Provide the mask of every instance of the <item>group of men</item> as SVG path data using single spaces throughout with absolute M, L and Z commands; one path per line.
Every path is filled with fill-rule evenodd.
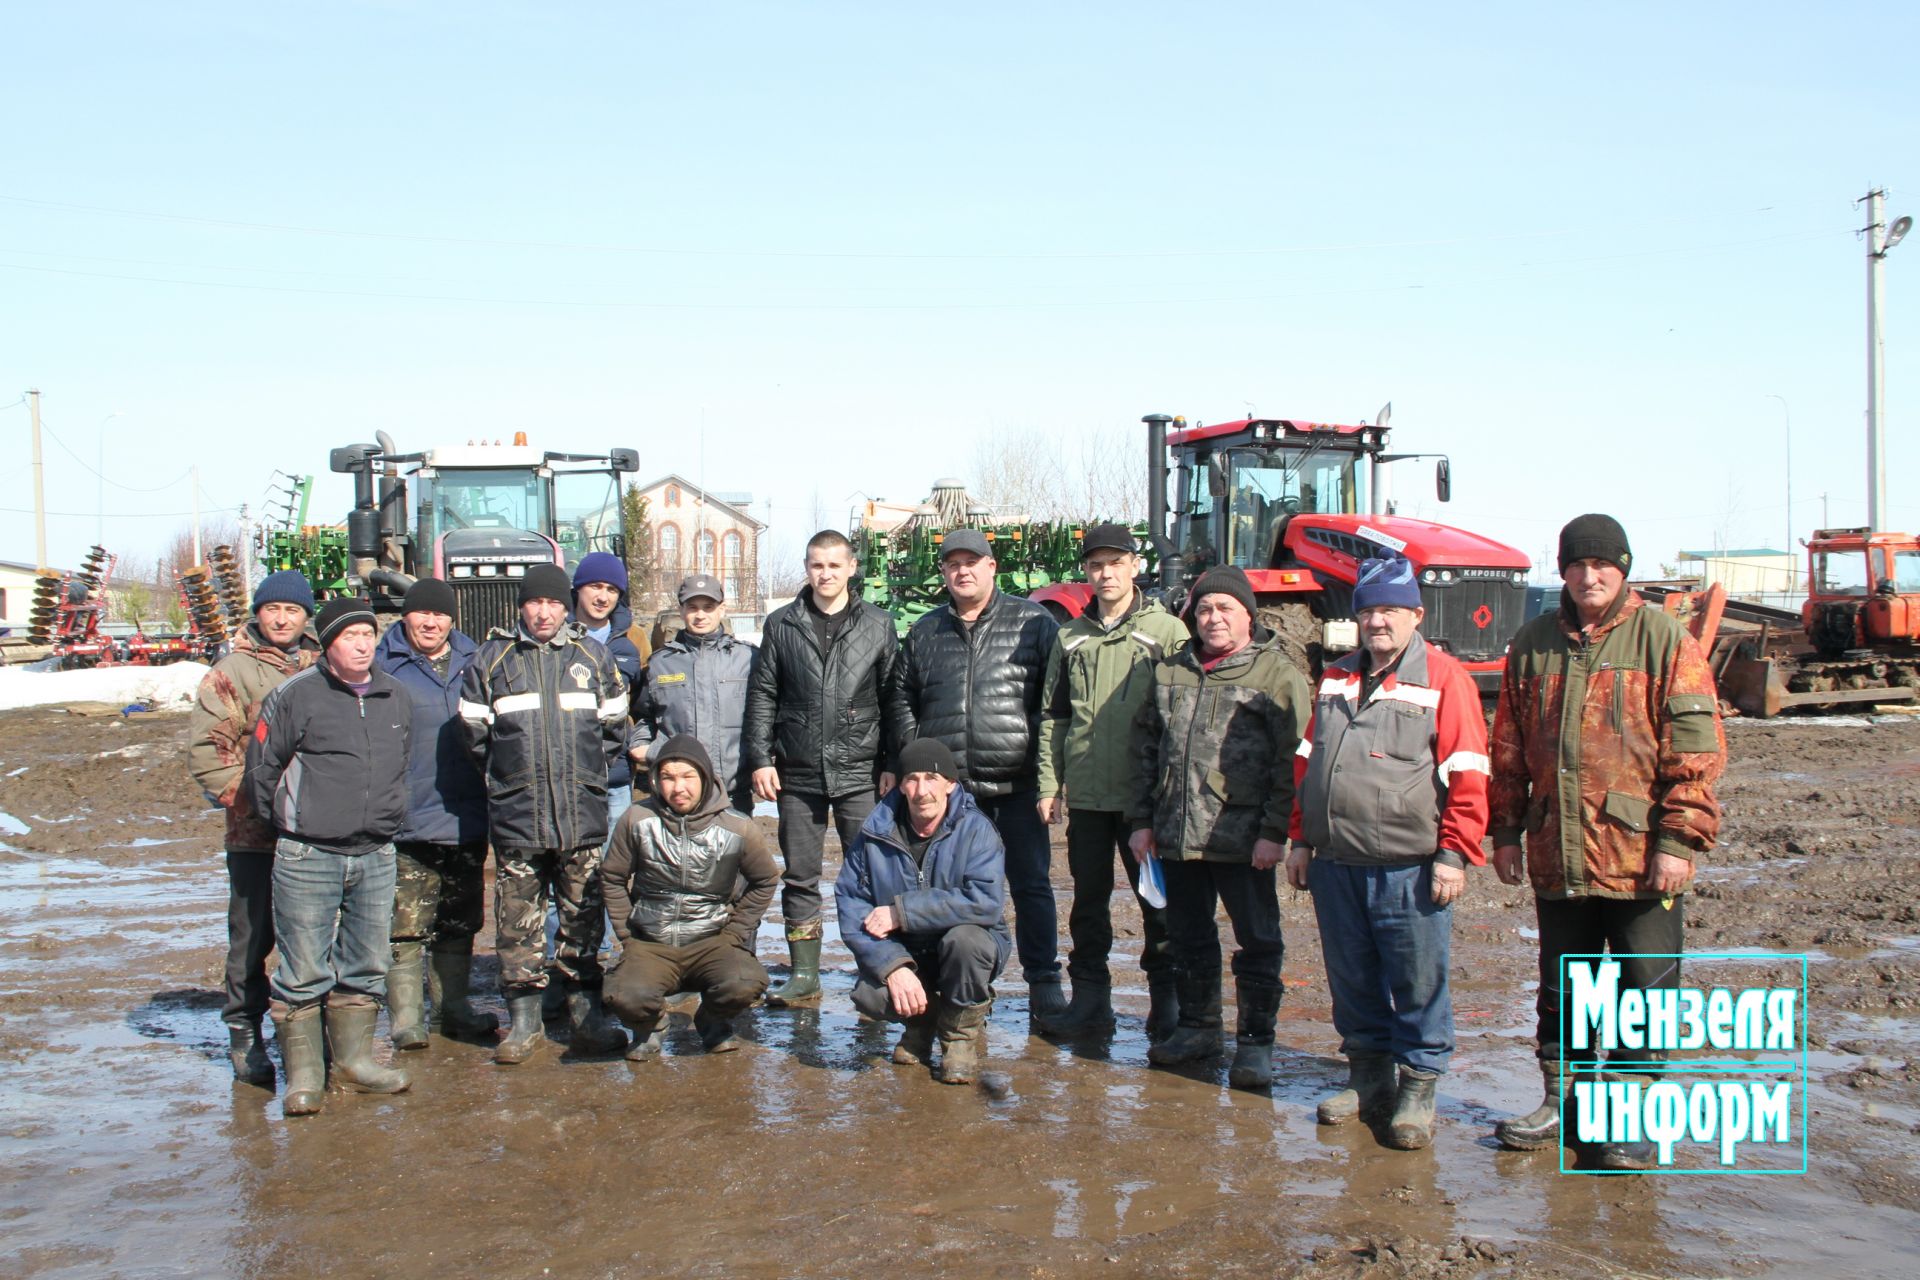
M 314 1024 L 322 1009 L 335 1072 L 348 1088 L 401 1090 L 406 1076 L 370 1060 L 374 1005 L 384 994 L 397 1049 L 426 1044 L 421 962 L 429 952 L 434 1031 L 489 1036 L 496 1023 L 466 1003 L 485 849 L 494 848 L 496 943 L 510 1024 L 494 1058 L 520 1063 L 543 1043 L 541 990 L 562 988 L 575 1052 L 657 1057 L 666 1000 L 681 990 L 702 994 L 694 1029 L 709 1052 L 735 1048 L 734 1018 L 763 995 L 776 1007 L 820 998 L 823 851 L 830 822 L 844 854 L 834 890 L 838 929 L 860 970 L 851 1000 L 864 1016 L 903 1024 L 892 1058 L 958 1084 L 978 1076 L 995 981 L 1017 952 L 1036 1030 L 1061 1037 L 1111 1032 L 1114 858 L 1140 896 L 1151 1062 L 1167 1066 L 1220 1055 L 1224 1028 L 1219 906 L 1231 922 L 1236 1016 L 1229 1081 L 1240 1089 L 1270 1086 L 1283 957 L 1277 875 L 1312 895 L 1349 1086 L 1320 1104 L 1323 1124 L 1363 1118 L 1394 1148 L 1427 1146 L 1455 1038 L 1448 980 L 1451 915 L 1490 828 L 1499 878 L 1531 876 L 1540 926 L 1539 1055 L 1548 1089 L 1539 1110 L 1501 1123 L 1497 1137 L 1518 1150 L 1555 1144 L 1563 1081 L 1604 1063 L 1565 1062 L 1559 1037 L 1560 957 L 1600 951 L 1677 956 L 1692 860 L 1713 847 L 1724 746 L 1710 672 L 1685 629 L 1624 586 L 1632 557 L 1617 521 L 1583 515 L 1561 532 L 1561 608 L 1526 624 L 1509 650 L 1490 746 L 1475 681 L 1457 660 L 1419 635 L 1424 609 L 1413 565 L 1392 554 L 1362 563 L 1352 601 L 1361 643 L 1310 686 L 1267 627 L 1245 572 L 1218 566 L 1197 578 L 1178 618 L 1142 591 L 1135 537 L 1118 524 L 1089 527 L 1081 547 L 1091 601 L 1063 627 L 1041 606 L 998 590 L 992 544 L 972 528 L 945 534 L 938 561 L 949 599 L 897 638 L 892 618 L 852 593 L 853 548 L 834 530 L 808 542 L 805 589 L 768 618 L 757 649 L 728 633 L 719 583 L 698 575 L 680 586 L 683 631 L 644 662 L 624 632 L 625 569 L 610 555 L 526 571 L 517 624 L 475 644 L 451 628 L 451 589 L 422 579 L 378 647 L 363 603 L 334 600 L 318 611 L 293 575 L 271 575 L 255 595 L 255 620 L 202 687 L 194 774 L 227 810 L 232 890 L 227 1009 L 236 1075 L 272 1084 L 257 1025 L 270 1002 L 288 1069 L 288 1114 L 318 1109 L 326 1078 Z M 1065 820 L 1072 895 L 1068 994 L 1059 962 L 1048 827 Z M 790 966 L 772 991 L 754 938 L 778 882 Z M 1677 983 L 1678 962 L 1628 961 L 1624 981 L 1644 988 Z M 1608 1169 L 1646 1167 L 1638 1144 L 1609 1144 L 1582 1155 Z M 780 864 L 747 813 L 756 798 L 777 805 Z M 605 911 L 621 949 L 610 975 L 599 956 Z M 282 959 L 269 991 L 258 967 L 276 938 Z M 631 807 L 622 783 L 630 760 L 648 797 Z M 550 965 L 543 936 L 550 898 L 559 908 Z M 603 1018 L 601 992 L 633 1040 Z

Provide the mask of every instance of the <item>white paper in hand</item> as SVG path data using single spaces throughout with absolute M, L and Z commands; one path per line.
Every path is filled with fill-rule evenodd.
M 1137 894 L 1150 908 L 1165 909 L 1167 902 L 1165 893 L 1164 874 L 1160 861 L 1156 855 L 1150 853 L 1139 858 L 1140 872 Z

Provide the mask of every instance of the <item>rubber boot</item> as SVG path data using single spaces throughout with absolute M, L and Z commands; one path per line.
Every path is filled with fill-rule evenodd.
M 1150 1004 L 1145 1029 L 1150 1044 L 1157 1044 L 1172 1035 L 1179 1023 L 1178 979 L 1172 974 L 1149 976 Z
M 570 985 L 566 993 L 570 1024 L 570 1051 L 577 1056 L 605 1054 L 623 1050 L 627 1044 L 627 1037 L 623 1029 L 605 1019 L 601 1004 L 600 988 Z
M 380 1094 L 392 1094 L 405 1091 L 411 1082 L 403 1071 L 378 1065 L 371 1054 L 378 1007 L 370 998 L 362 1003 L 327 1003 L 324 1017 L 326 1036 L 331 1055 L 329 1081 L 352 1091 Z
M 1493 1136 L 1509 1150 L 1530 1151 L 1559 1146 L 1561 1130 L 1561 1112 L 1564 1090 L 1559 1061 L 1540 1061 L 1544 1090 L 1542 1103 L 1530 1113 L 1497 1122 Z
M 1348 1054 L 1348 1084 L 1345 1089 L 1321 1101 L 1316 1110 L 1316 1118 L 1321 1125 L 1339 1125 L 1358 1117 L 1371 1126 L 1390 1117 L 1397 1100 L 1397 1087 L 1394 1062 L 1388 1052 L 1357 1050 Z
M 542 1017 L 543 995 L 541 991 L 525 988 L 510 989 L 507 1000 L 510 1023 L 506 1036 L 496 1047 L 493 1058 L 497 1064 L 516 1065 L 528 1060 L 544 1045 L 546 1037 Z
M 657 1020 L 647 1029 L 633 1028 L 632 1039 L 624 1054 L 627 1061 L 637 1063 L 653 1061 L 659 1057 L 663 1046 L 663 1035 Z
M 543 1021 L 548 1022 L 563 1021 L 568 1015 L 566 996 L 566 979 L 556 967 L 548 966 L 546 970 L 547 984 L 543 991 L 540 1010 Z
M 1613 1142 L 1583 1145 L 1582 1153 L 1584 1165 L 1606 1170 L 1626 1172 L 1644 1172 L 1658 1167 L 1655 1146 L 1651 1141 L 1643 1139 L 1635 1142 Z M 1604 1080 L 1624 1081 L 1630 1078 L 1626 1073 L 1603 1073 L 1598 1077 Z M 1653 1082 L 1652 1077 L 1640 1077 L 1643 1088 Z
M 903 1066 L 928 1066 L 932 1063 L 936 1023 L 936 1011 L 931 1011 L 905 1020 L 902 1032 L 891 1053 L 891 1062 Z
M 322 1033 L 321 1008 L 317 1003 L 292 1009 L 275 1019 L 276 1034 L 287 1074 L 286 1091 L 283 1100 L 283 1114 L 289 1117 L 317 1114 L 323 1109 L 327 1075 L 326 1056 Z
M 396 1050 L 418 1050 L 426 1048 L 429 1041 L 423 998 L 423 982 L 425 959 L 423 943 L 414 941 L 395 944 L 387 979 L 389 1033 Z
M 1276 1016 L 1282 995 L 1281 989 L 1240 986 L 1236 992 L 1238 1015 L 1235 1056 L 1229 1071 L 1230 1087 L 1247 1090 L 1265 1090 L 1271 1087 L 1273 1080 L 1272 1058 Z
M 463 1039 L 490 1037 L 498 1030 L 499 1020 L 493 1013 L 474 1010 L 470 1003 L 472 940 L 467 938 L 463 944 L 435 945 L 430 954 L 428 980 L 432 1009 L 429 1029 L 444 1036 Z
M 250 1018 L 242 1025 L 229 1024 L 230 1041 L 229 1057 L 236 1081 L 271 1089 L 275 1083 L 275 1069 L 265 1050 L 258 1018 Z
M 704 997 L 694 1015 L 693 1024 L 706 1052 L 710 1054 L 730 1052 L 737 1050 L 742 1046 L 735 1032 L 735 1013 L 710 1012 L 707 1001 Z
M 822 943 L 818 936 L 796 938 L 789 931 L 789 946 L 791 969 L 789 980 L 767 992 L 766 1001 L 769 1006 L 785 1006 L 816 1001 L 820 997 L 819 964 Z
M 1047 1035 L 1066 1036 L 1111 1032 L 1116 1027 L 1111 1001 L 1111 987 L 1109 983 L 1077 979 L 1073 982 L 1071 1000 L 1061 1013 L 1040 1019 L 1040 1030 Z
M 1175 1031 L 1166 1039 L 1148 1048 L 1148 1061 L 1156 1065 L 1175 1065 L 1216 1056 L 1221 1052 L 1222 1000 L 1219 975 L 1215 973 L 1201 978 L 1183 975 L 1179 987 L 1180 1019 Z
M 1401 1150 L 1419 1150 L 1431 1145 L 1438 1074 L 1403 1066 L 1399 1070 L 1398 1095 L 1385 1138 L 1386 1145 Z
M 1057 1018 L 1067 1013 L 1070 1006 L 1060 977 L 1056 974 L 1029 981 L 1029 1020 L 1034 1026 L 1044 1028 L 1049 1019 Z
M 986 1038 L 985 1027 L 992 1006 L 991 1000 L 968 1006 L 957 1006 L 941 1000 L 935 1025 L 942 1048 L 941 1063 L 934 1074 L 942 1082 L 953 1086 L 974 1083 L 985 1058 Z

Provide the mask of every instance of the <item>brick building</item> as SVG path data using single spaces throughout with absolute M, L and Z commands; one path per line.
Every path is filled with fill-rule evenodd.
M 729 610 L 733 615 L 761 615 L 759 560 L 760 538 L 766 526 L 748 514 L 750 494 L 709 492 L 674 473 L 640 487 L 648 503 L 647 516 L 654 566 L 650 582 L 633 584 L 634 609 L 644 614 L 677 608 L 675 593 L 679 581 L 689 573 L 707 572 L 722 580 Z

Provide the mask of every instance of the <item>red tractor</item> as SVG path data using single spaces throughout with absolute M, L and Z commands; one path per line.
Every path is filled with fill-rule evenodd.
M 1469 666 L 1484 693 L 1497 692 L 1505 648 L 1524 620 L 1531 560 L 1519 551 L 1467 530 L 1394 515 L 1387 472 L 1394 461 L 1434 455 L 1388 453 L 1387 409 L 1376 423 L 1348 425 L 1255 417 L 1206 426 L 1159 414 L 1149 415 L 1149 534 L 1159 558 L 1161 585 L 1176 608 L 1184 604 L 1185 592 L 1205 569 L 1224 562 L 1246 569 L 1260 604 L 1260 617 L 1309 676 L 1316 678 L 1322 661 L 1357 646 L 1350 595 L 1361 561 L 1385 549 L 1401 553 L 1417 566 L 1427 613 L 1422 634 Z M 1036 590 L 1032 596 L 1064 616 L 1079 616 L 1090 596 L 1085 584 L 1063 583 Z M 1438 500 L 1450 499 L 1450 463 L 1441 457 L 1435 475 Z

